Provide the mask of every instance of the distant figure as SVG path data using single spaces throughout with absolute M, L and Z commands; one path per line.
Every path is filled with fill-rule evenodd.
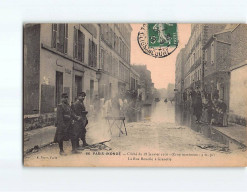
M 227 106 L 225 102 L 224 103 L 223 99 L 220 99 L 219 102 L 219 125 L 225 127 L 223 126 L 227 126 L 228 124 L 227 110 Z
M 168 102 L 167 98 L 163 101 L 166 103 Z
M 195 92 L 195 97 L 193 106 L 194 114 L 196 117 L 196 122 L 198 122 L 199 124 L 202 114 L 202 101 L 201 94 L 199 90 L 197 90 L 196 94 Z
M 117 118 L 120 114 L 120 104 L 118 95 L 117 95 L 111 100 L 112 106 L 112 114 L 113 116 L 117 116 Z
M 173 100 L 171 98 L 170 102 L 172 105 Z
M 212 115 L 211 124 L 214 125 L 218 125 L 219 123 L 219 116 L 218 112 L 219 106 L 219 101 L 216 99 L 213 100 L 212 111 Z
M 99 116 L 101 111 L 101 107 L 99 95 L 95 95 L 94 102 L 93 100 L 94 110 L 95 117 L 97 120 Z

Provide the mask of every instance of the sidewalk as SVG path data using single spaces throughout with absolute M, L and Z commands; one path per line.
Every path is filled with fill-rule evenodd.
M 245 126 L 242 126 L 237 124 L 229 123 L 230 124 L 226 127 L 223 127 L 211 126 L 212 129 L 216 130 L 221 133 L 223 134 L 232 140 L 239 143 L 239 144 L 244 146 L 245 148 L 247 145 L 247 130 Z
M 27 131 L 24 132 L 24 154 L 33 148 L 37 146 L 39 147 L 39 148 L 47 145 L 53 142 L 55 133 L 56 131 L 56 127 L 54 126 L 48 126 L 46 127 L 33 130 Z
M 24 154 L 28 153 L 29 152 L 34 148 L 40 148 L 50 144 L 53 143 L 56 130 L 56 127 L 54 126 L 47 126 L 47 127 L 35 129 L 36 130 L 24 131 Z M 92 123 L 90 124 L 92 125 L 87 126 L 87 129 L 91 128 L 96 124 Z

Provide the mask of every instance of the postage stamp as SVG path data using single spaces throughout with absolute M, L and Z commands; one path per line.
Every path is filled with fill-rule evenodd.
M 148 24 L 143 24 L 143 25 L 140 30 L 137 37 L 139 46 L 145 54 L 150 55 L 156 58 L 163 58 L 169 55 L 175 51 L 178 45 L 177 24 L 175 23 L 150 23 Z

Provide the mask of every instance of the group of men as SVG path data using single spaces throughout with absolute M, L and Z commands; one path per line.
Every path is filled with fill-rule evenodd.
M 227 126 L 227 106 L 223 99 L 220 99 L 217 90 L 216 92 L 212 94 L 212 97 L 208 94 L 205 92 L 201 92 L 198 87 L 194 92 L 193 88 L 190 93 L 190 94 L 192 101 L 193 114 L 196 116 L 196 122 L 198 123 L 201 121 L 212 124 L 213 125 L 223 126 Z M 210 100 L 213 99 L 212 101 Z
M 75 154 L 81 153 L 77 150 L 82 150 L 84 146 L 88 146 L 87 142 L 86 141 L 86 126 L 88 123 L 87 116 L 86 118 L 87 112 L 83 102 L 86 96 L 86 92 L 82 92 L 80 93 L 79 93 L 76 101 L 70 106 L 68 100 L 68 95 L 64 92 L 61 97 L 61 102 L 62 103 L 57 106 L 57 117 L 56 128 L 57 126 L 56 133 L 54 138 L 54 142 L 59 144 L 60 154 L 61 155 L 66 155 L 63 148 L 63 142 L 71 140 L 72 148 L 72 153 Z M 79 144 L 80 140 L 81 139 L 83 143 L 81 147 Z

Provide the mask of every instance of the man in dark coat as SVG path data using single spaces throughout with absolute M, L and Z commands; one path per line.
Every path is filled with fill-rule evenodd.
M 201 94 L 199 90 L 196 91 L 198 92 L 196 92 L 193 106 L 194 108 L 194 114 L 196 117 L 196 122 L 197 122 L 199 123 L 201 118 L 202 112 L 202 101 Z
M 68 141 L 70 137 L 70 132 L 72 128 L 72 122 L 73 120 L 77 120 L 78 118 L 77 116 L 73 114 L 69 104 L 68 103 L 68 95 L 65 93 L 63 93 L 61 99 L 61 105 L 60 103 L 57 107 L 57 127 L 54 139 L 54 142 L 59 144 L 60 151 L 60 155 L 66 155 L 63 149 L 63 141 Z
M 75 144 L 75 147 L 77 147 L 77 149 L 83 149 L 79 147 L 79 140 L 80 138 L 83 142 L 83 147 L 88 146 L 88 145 L 86 142 L 86 125 L 88 124 L 88 120 L 86 116 L 87 112 L 86 110 L 83 102 L 85 98 L 86 94 L 85 92 L 82 92 L 78 94 L 78 97 L 74 104 L 72 105 L 72 109 L 75 114 L 76 115 L 80 117 L 80 119 L 74 123 L 73 132 L 71 135 L 71 141 L 72 139 Z
M 227 126 L 227 112 L 226 114 L 227 110 L 227 106 L 223 99 L 220 99 L 219 102 L 219 112 L 218 110 L 219 114 L 218 113 L 219 117 L 219 125 L 222 126 Z

